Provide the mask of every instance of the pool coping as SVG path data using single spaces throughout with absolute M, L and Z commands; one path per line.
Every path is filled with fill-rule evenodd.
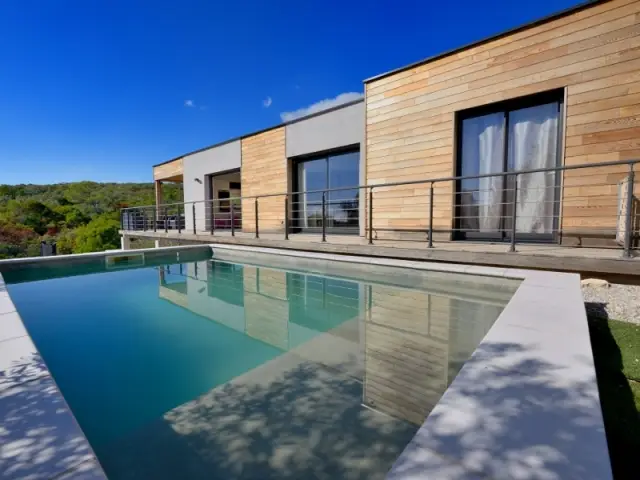
M 278 255 L 466 274 L 510 278 L 523 281 L 503 311 L 388 473 L 387 478 L 395 480 L 405 479 L 552 478 L 611 479 L 612 475 L 585 308 L 578 274 L 415 261 L 251 247 L 211 243 L 215 258 L 215 249 L 266 253 Z
M 150 248 L 130 250 L 110 250 L 102 252 L 95 252 L 37 257 L 27 257 L 7 259 L 0 260 L 0 272 L 3 266 L 11 266 L 9 267 L 19 266 L 45 264 L 68 263 L 75 264 L 87 260 L 91 260 L 97 258 L 103 258 L 115 256 L 129 256 L 138 254 L 159 255 L 168 252 L 177 252 L 185 250 L 207 249 L 207 246 L 202 244 L 197 244 L 193 245 L 185 245 L 155 248 Z

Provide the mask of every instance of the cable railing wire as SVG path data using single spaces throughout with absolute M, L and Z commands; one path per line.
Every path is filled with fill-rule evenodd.
M 121 226 L 124 231 L 155 231 L 200 234 L 252 235 L 259 239 L 261 233 L 281 233 L 287 240 L 291 234 L 309 233 L 319 235 L 324 243 L 328 234 L 363 233 L 369 244 L 373 244 L 374 232 L 396 231 L 425 232 L 429 247 L 433 247 L 433 233 L 501 233 L 510 243 L 510 250 L 514 252 L 518 238 L 534 233 L 557 235 L 567 232 L 602 232 L 622 238 L 623 255 L 630 256 L 636 238 L 637 208 L 634 203 L 635 166 L 640 160 L 617 161 L 462 176 L 455 176 L 324 189 L 277 193 L 124 208 L 121 212 Z M 618 167 L 612 183 L 594 182 L 591 176 L 582 184 L 579 177 L 563 178 L 560 174 L 574 170 L 595 169 L 605 167 Z M 491 229 L 465 226 L 481 218 L 486 222 L 497 221 L 499 226 Z M 553 184 L 533 185 L 527 181 L 534 174 L 542 174 Z M 496 178 L 495 184 L 487 188 L 477 184 L 461 188 L 462 184 Z M 565 225 L 558 223 L 568 208 L 572 223 Z M 403 195 L 393 191 L 408 186 L 420 186 Z M 626 192 L 621 196 L 619 178 L 627 182 Z M 535 222 L 536 231 L 528 231 Z M 590 219 L 594 225 L 583 223 Z

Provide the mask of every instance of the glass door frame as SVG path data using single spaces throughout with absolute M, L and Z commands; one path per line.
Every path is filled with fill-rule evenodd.
M 463 121 L 472 118 L 502 112 L 504 116 L 503 140 L 504 144 L 502 172 L 509 172 L 509 115 L 512 111 L 554 103 L 558 103 L 558 119 L 555 166 L 562 166 L 564 143 L 565 95 L 564 89 L 557 89 L 528 96 L 504 101 L 459 112 L 455 116 L 455 176 L 462 176 L 462 163 Z M 461 231 L 462 221 L 462 205 L 460 200 L 461 186 L 461 180 L 456 180 L 454 195 L 454 220 L 453 225 L 452 240 L 507 242 L 511 241 L 511 217 L 513 201 L 512 195 L 514 175 L 504 175 L 501 197 L 501 214 L 498 232 L 465 232 Z M 516 233 L 516 240 L 528 243 L 559 243 L 560 208 L 562 179 L 562 172 L 558 171 L 555 175 L 555 185 L 553 191 L 553 217 L 551 233 Z
M 304 227 L 302 221 L 301 210 L 301 206 L 303 202 L 303 193 L 301 193 L 301 188 L 299 174 L 299 166 L 304 163 L 319 160 L 325 160 L 326 164 L 326 179 L 325 183 L 329 189 L 330 179 L 329 158 L 337 155 L 353 153 L 358 153 L 358 174 L 360 177 L 361 159 L 360 144 L 348 146 L 321 152 L 316 152 L 312 154 L 293 158 L 291 160 L 291 170 L 292 190 L 294 193 L 292 196 L 292 233 L 322 233 L 322 225 L 315 227 Z M 328 234 L 350 234 L 359 235 L 360 229 L 360 219 L 358 219 L 358 227 L 335 227 L 328 224 L 326 228 Z M 358 196 L 360 196 L 359 185 L 359 183 L 352 188 L 358 191 Z M 330 202 L 330 192 L 325 201 Z M 329 207 L 328 202 L 326 206 L 328 214 Z M 359 211 L 362 206 L 359 201 Z M 350 189 L 346 186 L 345 190 Z

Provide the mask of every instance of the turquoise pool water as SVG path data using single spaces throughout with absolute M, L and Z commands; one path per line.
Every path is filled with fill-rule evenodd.
M 80 275 L 45 280 L 24 282 L 18 271 L 6 276 L 9 292 L 32 337 L 110 479 L 141 478 L 382 478 L 499 314 L 505 302 L 500 300 L 472 301 L 419 289 L 211 260 L 189 263 Z

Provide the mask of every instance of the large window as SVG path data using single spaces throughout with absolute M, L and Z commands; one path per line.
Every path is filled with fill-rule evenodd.
M 358 234 L 359 216 L 359 190 L 355 188 L 343 188 L 359 186 L 359 167 L 360 157 L 358 151 L 335 154 L 298 162 L 296 166 L 296 181 L 295 190 L 299 193 L 294 200 L 294 212 L 299 227 L 305 230 L 322 228 L 322 201 L 323 193 L 317 190 L 340 189 L 325 193 L 326 222 L 327 228 L 349 231 Z
M 495 108 L 463 113 L 459 117 L 459 158 L 458 173 L 461 177 L 549 168 L 559 165 L 560 130 L 562 101 L 561 92 L 552 92 L 500 105 Z M 459 182 L 457 200 L 458 207 L 457 228 L 459 238 L 507 239 L 511 236 L 514 202 L 513 194 L 517 191 L 516 206 L 516 235 L 524 239 L 539 240 L 550 240 L 557 229 L 558 176 L 554 171 L 518 175 L 516 190 L 514 175 L 464 179 Z

